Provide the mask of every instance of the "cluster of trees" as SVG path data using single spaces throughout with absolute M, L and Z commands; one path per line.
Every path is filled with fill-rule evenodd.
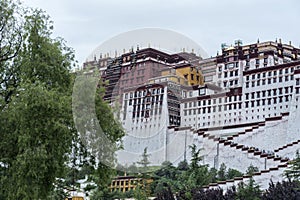
M 268 189 L 263 191 L 258 186 L 251 178 L 249 184 L 240 184 L 236 187 L 229 188 L 225 193 L 221 188 L 213 189 L 209 189 L 205 190 L 201 188 L 194 188 L 191 192 L 191 196 L 186 196 L 185 192 L 180 192 L 176 194 L 176 199 L 179 200 L 199 199 L 204 200 L 218 199 L 223 200 L 280 200 L 295 200 L 299 199 L 300 195 L 300 183 L 294 180 L 292 181 L 290 180 L 276 183 L 270 182 Z M 169 187 L 162 192 L 157 195 L 157 200 L 175 200 L 174 194 Z
M 230 188 L 224 192 L 221 188 L 215 189 L 204 189 L 199 185 L 195 187 L 188 191 L 184 190 L 177 191 L 172 189 L 172 185 L 166 181 L 163 185 L 162 190 L 156 194 L 158 200 L 170 200 L 174 199 L 174 193 L 177 199 L 181 200 L 198 199 L 207 200 L 214 199 L 231 200 L 235 199 L 242 200 L 275 200 L 279 199 L 286 200 L 296 200 L 300 198 L 300 184 L 299 180 L 300 174 L 300 156 L 298 151 L 296 154 L 296 158 L 291 162 L 291 166 L 286 170 L 284 175 L 288 180 L 276 183 L 276 184 L 270 181 L 269 188 L 265 190 L 261 190 L 259 186 L 255 182 L 251 177 L 249 183 L 241 183 L 236 186 Z M 255 168 L 257 167 L 249 166 L 246 173 L 250 175 L 259 169 Z M 226 165 L 222 165 L 220 168 L 219 173 L 224 174 L 223 172 Z M 227 175 L 228 175 L 231 170 L 228 170 Z
M 256 200 L 260 199 L 264 200 L 281 199 L 299 199 L 300 195 L 300 184 L 299 180 L 300 176 L 300 155 L 297 151 L 296 157 L 291 163 L 290 169 L 286 170 L 285 175 L 288 179 L 287 181 L 279 182 L 275 184 L 271 181 L 267 190 L 262 190 L 251 177 L 248 183 L 241 183 L 225 191 L 220 188 L 214 189 L 204 189 L 201 187 L 213 182 L 231 179 L 244 175 L 243 173 L 231 168 L 227 169 L 224 163 L 221 164 L 219 169 L 210 168 L 210 170 L 207 165 L 201 165 L 200 150 L 197 150 L 195 145 L 191 145 L 192 154 L 192 158 L 190 162 L 183 161 L 178 164 L 178 166 L 174 166 L 171 162 L 165 161 L 162 165 L 147 172 L 143 170 L 146 166 L 150 170 L 148 158 L 149 156 L 145 150 L 142 155 L 141 161 L 139 161 L 137 166 L 134 164 L 128 167 L 120 166 L 118 168 L 118 175 L 124 175 L 124 171 L 128 174 L 143 177 L 146 173 L 148 178 L 152 178 L 153 181 L 150 185 L 150 190 L 146 192 L 144 188 L 139 188 L 135 191 L 129 191 L 124 193 L 118 192 L 111 193 L 111 197 L 119 199 L 133 197 L 139 199 L 147 199 L 147 196 L 154 196 L 158 200 L 175 200 L 175 196 L 177 200 L 187 200 L 196 199 L 209 200 L 214 199 L 231 200 L 235 199 L 246 200 Z M 257 167 L 250 165 L 244 174 L 251 175 L 259 170 Z M 138 198 L 136 194 L 144 194 Z
M 26 8 L 18 1 L 8 0 L 0 0 L 0 153 L 0 199 L 63 199 L 67 196 L 62 190 L 68 186 L 73 187 L 75 174 L 83 169 L 90 174 L 91 179 L 97 184 L 97 191 L 107 187 L 107 183 L 114 174 L 113 169 L 95 161 L 102 157 L 101 149 L 95 149 L 95 154 L 90 152 L 80 140 L 80 134 L 74 122 L 72 112 L 72 94 L 75 74 L 70 73 L 70 69 L 76 64 L 73 51 L 62 38 L 52 38 L 53 23 L 45 12 L 36 9 Z M 124 133 L 118 121 L 114 119 L 113 111 L 102 99 L 103 91 L 100 87 L 95 94 L 96 103 L 95 107 L 96 115 L 104 133 L 114 146 L 114 150 L 119 148 L 118 144 Z M 87 124 L 91 122 L 82 117 L 81 124 Z M 79 101 L 76 106 L 81 106 Z
M 185 160 L 181 162 L 175 167 L 170 161 L 163 162 L 161 166 L 153 167 L 147 166 L 150 164 L 148 158 L 147 149 L 144 150 L 140 161 L 127 167 L 119 165 L 118 168 L 118 175 L 125 175 L 123 174 L 138 176 L 145 178 L 150 178 L 154 180 L 150 185 L 147 192 L 148 196 L 155 196 L 159 199 L 172 199 L 175 193 L 179 199 L 194 199 L 195 194 L 197 194 L 196 189 L 213 182 L 230 179 L 243 176 L 243 173 L 235 169 L 229 168 L 228 170 L 223 162 L 219 169 L 211 168 L 207 165 L 200 164 L 202 159 L 200 155 L 201 149 L 197 149 L 195 145 L 190 146 L 192 154 L 191 160 L 189 163 Z M 123 193 L 114 192 L 114 197 L 122 198 L 127 197 L 134 197 L 134 191 L 130 191 Z M 258 168 L 251 165 L 247 168 L 246 174 L 251 174 L 259 170 Z M 243 186 L 241 184 L 241 191 Z
M 191 148 L 192 156 L 191 160 L 189 164 L 185 161 L 180 162 L 176 168 L 169 162 L 164 162 L 160 169 L 155 172 L 153 177 L 155 181 L 153 182 L 152 187 L 153 194 L 159 198 L 157 199 L 169 199 L 164 196 L 170 196 L 171 193 L 176 194 L 179 199 L 199 199 L 194 195 L 199 195 L 199 188 L 214 182 L 221 181 L 234 178 L 243 176 L 243 173 L 235 169 L 230 168 L 226 170 L 226 167 L 224 163 L 221 164 L 219 169 L 211 168 L 207 165 L 199 164 L 202 159 L 200 155 L 200 149 L 197 150 L 195 145 L 193 145 L 189 148 Z M 246 174 L 250 174 L 259 170 L 252 165 L 247 168 Z

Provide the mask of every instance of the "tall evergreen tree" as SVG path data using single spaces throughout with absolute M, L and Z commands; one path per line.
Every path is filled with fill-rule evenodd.
M 150 155 L 150 154 L 147 153 L 147 148 L 148 147 L 144 148 L 144 150 L 141 156 L 141 160 L 136 163 L 139 164 L 142 168 L 142 173 L 146 173 L 148 171 L 148 167 L 150 163 L 149 159 Z
M 288 178 L 292 179 L 297 180 L 299 181 L 300 175 L 300 154 L 298 150 L 296 153 L 296 157 L 289 163 L 291 164 L 289 168 L 285 171 L 284 175 Z

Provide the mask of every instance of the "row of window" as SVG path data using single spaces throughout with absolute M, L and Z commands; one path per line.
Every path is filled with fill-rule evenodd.
M 161 107 L 160 109 L 149 110 L 145 110 L 134 112 L 132 113 L 132 117 L 135 118 L 143 117 L 147 118 L 154 115 L 161 115 L 162 111 Z
M 159 95 L 157 95 L 143 98 L 139 98 L 129 99 L 129 105 L 132 106 L 130 105 L 145 104 L 150 104 L 154 105 L 156 103 L 157 105 L 159 102 L 161 106 L 163 99 L 163 94 Z M 125 100 L 126 102 L 128 101 L 126 100 Z
M 235 118 L 231 119 L 226 119 L 223 121 L 220 120 L 216 121 L 211 121 L 200 123 L 198 123 L 198 127 L 204 127 L 209 126 L 222 125 L 222 122 L 224 122 L 224 124 L 229 124 L 234 123 L 234 125 L 237 121 L 241 122 L 242 120 L 242 118 Z M 251 117 L 245 117 L 246 122 L 247 121 L 252 119 L 253 121 L 255 118 L 254 116 Z M 257 115 L 256 117 L 257 119 L 261 119 L 259 118 L 265 119 L 265 115 L 259 116 L 261 115 Z M 272 116 L 272 114 L 268 114 L 267 117 L 276 116 L 276 114 L 275 112 Z M 196 124 L 193 125 L 196 126 Z
M 292 93 L 293 91 L 293 86 L 289 86 L 291 87 L 287 87 L 275 89 L 264 90 L 255 92 L 247 93 L 245 93 L 245 100 L 246 100 L 250 99 L 248 98 L 255 99 L 268 96 L 268 97 L 273 96 L 282 95 L 284 92 L 285 94 Z
M 150 93 L 150 94 L 154 95 L 159 94 L 163 94 L 164 92 L 164 88 L 152 88 L 154 89 L 143 90 L 127 93 L 125 93 L 125 99 L 132 98 L 144 97 L 148 94 Z
M 287 68 L 278 70 L 271 71 L 260 73 L 245 76 L 246 80 L 247 81 L 248 81 L 252 79 L 252 80 L 268 77 L 273 77 L 278 75 L 276 74 L 283 75 L 283 71 L 286 74 L 293 73 L 294 71 L 294 67 L 289 67 L 291 68 Z
M 238 76 L 238 70 L 236 70 L 234 71 L 224 72 L 224 78 Z
M 281 103 L 285 102 L 289 102 L 292 96 L 293 95 L 287 95 L 283 96 L 275 97 L 272 98 L 262 99 L 250 101 L 246 101 L 245 104 L 245 108 L 253 107 L 262 106 L 268 105 Z
M 206 107 L 195 109 L 184 110 L 184 116 L 190 115 L 203 114 L 217 112 L 225 111 L 230 110 L 242 109 L 242 104 L 241 102 L 239 103 L 234 103 L 223 105 Z M 257 100 L 249 101 L 244 102 L 245 108 L 269 105 L 286 102 L 289 102 L 292 96 L 293 95 L 284 95 L 286 96 L 281 96 L 272 98 L 262 99 Z
M 238 68 L 238 57 L 236 56 L 234 57 L 225 58 L 225 62 L 231 62 L 226 64 L 225 63 L 224 70 L 225 70 L 233 68 Z M 264 57 L 263 62 L 264 66 L 267 66 L 268 61 L 268 57 Z M 248 58 L 246 60 L 246 66 L 250 66 L 249 54 L 248 56 L 247 54 Z M 260 59 L 255 59 L 255 64 L 257 67 L 260 63 Z M 222 66 L 219 66 L 219 72 L 223 71 L 222 70 Z
M 240 95 L 236 95 L 232 96 L 226 97 L 215 99 L 217 98 L 205 100 L 200 101 L 196 101 L 187 103 L 184 103 L 184 108 L 188 108 L 200 106 L 204 106 L 208 105 L 217 104 L 218 101 L 218 104 L 222 103 L 224 100 L 224 103 L 236 101 L 242 101 L 242 96 Z
M 234 103 L 226 105 L 212 106 L 208 107 L 204 107 L 196 109 L 194 109 L 184 110 L 184 116 L 190 115 L 203 114 L 215 112 L 221 112 L 223 107 L 223 111 L 231 110 L 236 109 L 240 109 L 242 108 L 242 104 L 241 102 L 239 103 Z
M 134 129 L 138 130 L 139 129 L 143 130 L 141 129 L 148 129 L 146 128 L 148 127 L 146 123 L 144 126 L 136 126 L 131 128 L 132 131 L 134 131 Z M 156 124 L 149 124 L 149 129 L 151 129 L 153 125 L 153 127 L 156 127 L 156 125 L 159 127 L 162 125 L 159 123 Z M 139 122 L 138 118 L 136 122 L 138 123 Z M 143 118 L 142 117 L 141 122 L 143 122 Z M 131 122 L 134 123 L 134 121 Z
M 199 123 L 198 125 L 199 127 L 201 126 L 206 127 L 204 126 L 216 125 L 218 121 L 219 126 L 223 121 L 225 125 L 226 124 L 231 123 L 231 122 L 242 121 L 241 112 L 239 112 L 239 116 L 237 116 L 237 114 L 238 113 L 234 112 L 233 115 L 238 117 L 231 118 L 225 118 L 224 120 L 218 120 L 217 122 L 215 115 L 212 116 L 212 121 L 210 116 L 207 116 L 208 121 L 205 122 L 205 116 L 203 116 L 203 120 L 198 117 L 198 120 L 204 121 L 203 123 Z M 263 113 L 260 115 L 253 116 L 249 117 L 248 115 L 245 116 L 245 120 L 254 120 L 255 118 L 260 119 L 260 118 L 265 119 L 265 117 L 268 117 L 280 115 L 280 114 L 283 110 L 283 106 L 279 106 L 278 113 L 275 112 L 276 108 L 276 106 L 272 107 L 272 109 L 275 111 L 271 112 L 269 111 L 271 111 L 271 107 L 268 107 L 268 113 L 267 115 L 263 114 L 265 112 L 260 112 L 260 110 L 258 107 L 257 112 L 258 113 Z M 265 111 L 266 110 L 264 106 L 261 111 Z M 289 105 L 285 105 L 285 108 L 288 109 Z M 300 98 L 296 98 L 297 103 L 299 99 Z M 252 108 L 251 112 L 254 113 L 254 111 Z M 248 110 L 246 110 L 246 114 L 248 114 Z M 185 123 L 187 120 L 188 119 L 184 119 Z M 226 117 L 226 113 L 223 115 Z M 231 116 L 231 113 L 229 113 L 229 116 Z M 191 118 L 189 118 L 189 121 L 191 121 Z M 195 127 L 198 124 L 194 124 Z M 219 116 L 220 117 L 221 117 L 220 113 Z M 195 121 L 196 121 L 195 117 L 194 120 Z M 191 124 L 188 125 L 191 126 Z M 298 107 L 297 105 L 296 108 Z M 196 110 L 195 108 L 194 110 Z M 255 110 L 256 112 L 256 109 Z
M 190 74 L 190 76 L 191 80 L 195 80 L 194 77 L 195 77 L 194 74 Z M 188 74 L 184 74 L 184 77 L 187 81 L 188 79 Z M 196 80 L 199 81 L 200 80 L 200 76 L 198 75 L 196 75 Z
M 238 79 L 234 79 L 236 80 L 224 81 L 223 84 L 224 88 L 230 86 L 237 86 L 238 84 Z
M 216 125 L 222 125 L 222 121 L 225 124 L 231 124 L 232 122 L 235 123 L 238 121 L 240 122 L 242 121 L 242 117 L 235 117 L 231 119 L 229 118 L 222 120 L 217 120 L 219 121 L 215 120 L 207 121 L 202 123 L 198 123 L 198 126 L 201 127 L 201 126 L 203 127 L 213 125 L 213 126 Z M 250 119 L 254 120 L 255 118 L 260 119 L 260 118 L 265 119 L 266 115 L 264 114 L 262 115 L 258 115 L 250 117 L 246 116 L 245 119 L 245 121 L 252 120 Z M 272 113 L 267 114 L 267 117 L 275 116 L 278 114 L 276 113 Z M 278 115 L 280 115 L 279 112 Z M 191 119 L 188 120 L 191 121 Z M 191 126 L 191 124 L 188 125 Z M 196 126 L 196 124 L 193 125 Z M 186 122 L 186 119 L 185 120 Z
M 209 120 L 215 120 L 217 118 L 230 118 L 238 116 L 241 117 L 241 112 L 225 112 L 222 114 L 217 115 L 219 116 L 213 115 L 209 116 L 211 115 L 206 116 L 198 117 L 198 120 L 204 120 L 202 121 Z M 256 108 L 258 109 L 246 110 L 246 115 L 256 113 L 254 112 L 260 113 L 264 113 L 266 111 L 266 107 L 261 108 L 263 109 Z M 279 107 L 279 111 L 282 112 L 283 107 L 282 105 L 280 106 Z M 268 107 L 268 113 L 272 112 L 271 110 L 271 107 Z M 275 106 L 273 107 L 273 113 L 276 109 L 277 107 Z M 286 105 L 284 106 L 287 110 L 288 106 L 288 105 Z M 189 118 L 189 121 L 191 121 L 191 118 Z M 197 118 L 192 119 L 195 121 L 196 119 Z M 296 99 L 297 101 L 299 100 L 297 99 Z M 186 118 L 185 121 L 187 121 Z M 195 110 L 197 109 L 193 109 Z M 193 111 L 195 112 L 197 111 Z
M 262 85 L 271 84 L 279 82 L 279 83 L 283 82 L 283 78 L 282 76 L 280 77 L 276 77 L 265 79 L 249 82 L 246 82 L 245 84 L 246 88 L 249 88 L 251 84 L 251 87 L 261 86 Z M 284 77 L 284 81 L 286 82 L 294 80 L 294 76 L 293 75 L 289 75 Z

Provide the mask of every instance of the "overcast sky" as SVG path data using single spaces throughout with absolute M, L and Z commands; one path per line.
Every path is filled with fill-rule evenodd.
M 299 47 L 300 43 L 300 28 L 299 24 L 300 14 L 300 0 L 294 0 L 195 0 L 106 0 L 108 1 L 99 0 L 22 0 L 26 5 L 43 9 L 49 14 L 54 22 L 54 32 L 55 36 L 61 36 L 66 40 L 68 45 L 74 48 L 77 59 L 81 65 L 91 52 L 102 43 L 112 37 L 124 32 L 136 29 L 150 27 L 160 28 L 172 30 L 180 33 L 188 37 L 197 43 L 206 51 L 209 56 L 215 56 L 220 47 L 221 43 L 233 44 L 235 39 L 241 39 L 244 44 L 252 43 L 256 42 L 258 38 L 262 41 L 270 40 L 275 41 L 276 38 L 282 38 L 283 42 L 288 43 L 290 40 L 294 46 Z

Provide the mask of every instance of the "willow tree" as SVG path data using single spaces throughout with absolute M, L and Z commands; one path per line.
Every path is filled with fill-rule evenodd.
M 55 198 L 49 196 L 58 184 L 65 176 L 67 167 L 74 149 L 80 139 L 80 132 L 89 131 L 75 128 L 72 109 L 72 98 L 75 75 L 69 72 L 75 62 L 73 50 L 66 45 L 64 40 L 60 38 L 52 38 L 53 25 L 48 15 L 40 10 L 24 9 L 21 4 L 16 4 L 11 0 L 1 0 L 0 5 L 1 18 L 0 25 L 0 145 L 0 199 L 44 199 Z M 97 92 L 94 96 L 95 101 L 96 115 L 104 132 L 110 143 L 103 143 L 111 148 L 107 157 L 100 147 L 96 146 L 102 139 L 95 137 L 94 147 L 98 147 L 92 152 L 99 157 L 95 159 L 104 158 L 114 161 L 114 151 L 119 148 L 119 142 L 124 133 L 120 125 L 114 118 L 110 106 L 102 100 L 101 92 Z M 107 182 L 109 178 L 110 167 L 99 162 L 95 165 L 96 171 L 96 182 Z M 11 36 L 6 33 L 14 30 Z M 10 29 L 13 25 L 16 29 Z M 83 147 L 88 149 L 87 145 Z
M 75 131 L 73 127 L 71 107 L 71 102 L 72 76 L 69 72 L 70 67 L 74 57 L 70 48 L 66 47 L 62 40 L 54 39 L 51 38 L 51 23 L 48 17 L 44 12 L 37 10 L 33 10 L 25 14 L 24 25 L 22 28 L 22 43 L 20 47 L 10 48 L 19 50 L 14 56 L 1 60 L 2 72 L 4 76 L 1 90 L 2 104 L 1 103 L 0 148 L 1 154 L 0 158 L 1 166 L 1 194 L 3 198 L 12 199 L 46 199 L 50 191 L 53 189 L 56 178 L 60 176 L 63 172 L 64 166 L 70 151 L 71 144 Z M 11 4 L 7 3 L 7 7 L 2 7 L 1 9 L 11 10 Z M 11 41 L 11 45 L 19 45 L 19 42 Z M 19 9 L 14 12 L 20 12 L 23 10 Z M 19 38 L 10 38 L 13 40 Z

